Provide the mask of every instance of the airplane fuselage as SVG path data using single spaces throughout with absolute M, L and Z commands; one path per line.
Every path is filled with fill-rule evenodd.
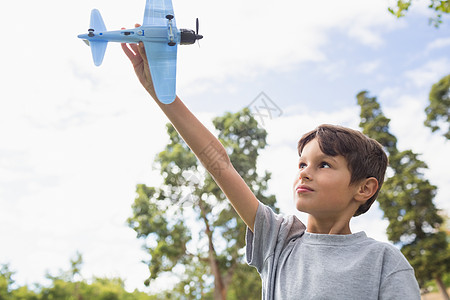
M 128 43 L 151 42 L 168 42 L 179 43 L 181 39 L 181 34 L 179 30 L 173 27 L 169 28 L 166 26 L 142 26 L 137 28 L 112 31 L 99 32 L 91 30 L 86 34 L 82 34 L 78 35 L 79 38 L 90 41 L 100 41 L 111 42 Z

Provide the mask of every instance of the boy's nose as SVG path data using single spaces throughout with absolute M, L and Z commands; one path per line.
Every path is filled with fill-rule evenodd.
M 310 180 L 311 178 L 309 173 L 308 170 L 307 172 L 308 168 L 304 168 L 303 170 L 300 170 L 299 175 L 299 180 Z
M 310 181 L 310 177 L 306 175 L 307 176 L 303 175 L 300 175 L 299 180 L 302 181 L 300 180 L 305 180 Z

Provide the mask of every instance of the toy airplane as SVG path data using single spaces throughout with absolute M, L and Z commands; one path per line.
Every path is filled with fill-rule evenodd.
M 196 31 L 185 29 L 178 30 L 176 24 L 171 0 L 147 0 L 145 10 L 143 23 L 140 27 L 115 31 L 107 31 L 100 13 L 96 8 L 91 11 L 90 28 L 87 34 L 81 34 L 77 36 L 84 40 L 91 48 L 93 60 L 96 66 L 100 66 L 103 60 L 108 42 L 131 43 L 139 43 L 143 41 L 147 57 L 156 94 L 159 101 L 165 104 L 168 104 L 174 101 L 176 94 L 176 72 L 177 44 L 185 45 L 188 44 L 193 44 L 204 36 L 198 34 L 198 18 L 196 22 Z

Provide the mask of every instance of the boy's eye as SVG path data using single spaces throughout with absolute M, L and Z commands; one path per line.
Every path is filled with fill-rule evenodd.
M 327 162 L 323 162 L 320 164 L 320 168 L 330 168 L 331 167 Z
M 306 167 L 307 165 L 304 163 L 299 163 L 299 169 L 302 169 Z

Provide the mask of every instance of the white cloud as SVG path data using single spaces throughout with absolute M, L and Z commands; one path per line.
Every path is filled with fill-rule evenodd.
M 370 75 L 368 74 L 372 74 L 376 71 L 378 71 L 380 66 L 382 62 L 381 59 L 378 59 L 374 61 L 368 61 L 361 64 L 357 67 L 357 71 L 363 74 Z
M 432 84 L 436 83 L 440 78 L 448 74 L 448 70 L 450 69 L 450 62 L 447 58 L 443 57 L 428 61 L 428 62 L 423 65 L 417 68 L 412 70 L 406 71 L 404 75 L 409 82 L 409 86 L 413 86 L 421 88 L 430 88 Z
M 222 5 L 204 1 L 188 4 L 197 9 L 200 17 L 202 32 L 205 37 L 201 42 L 201 50 L 194 47 L 180 47 L 179 53 L 180 63 L 180 78 L 184 78 L 180 84 L 181 88 L 199 81 L 208 87 L 219 85 L 228 77 L 243 78 L 252 78 L 261 73 L 288 70 L 303 62 L 327 61 L 324 46 L 330 47 L 328 34 L 348 36 L 358 43 L 371 47 L 378 47 L 383 45 L 382 33 L 401 27 L 403 23 L 396 20 L 386 13 L 385 3 L 378 1 L 348 1 L 344 7 L 341 2 L 331 1 L 314 2 L 290 1 L 275 2 L 266 0 L 246 2 L 245 6 L 235 0 Z M 180 11 L 184 11 L 183 3 L 175 3 Z M 197 70 L 195 74 L 189 70 Z
M 337 61 L 326 61 L 328 62 L 322 64 L 318 67 L 318 71 L 326 76 L 330 81 L 334 81 L 343 77 L 346 74 L 342 71 L 349 67 L 348 66 L 348 62 L 344 60 L 341 60 Z
M 427 54 L 435 50 L 445 48 L 450 47 L 450 38 L 437 38 L 426 46 L 425 51 Z

